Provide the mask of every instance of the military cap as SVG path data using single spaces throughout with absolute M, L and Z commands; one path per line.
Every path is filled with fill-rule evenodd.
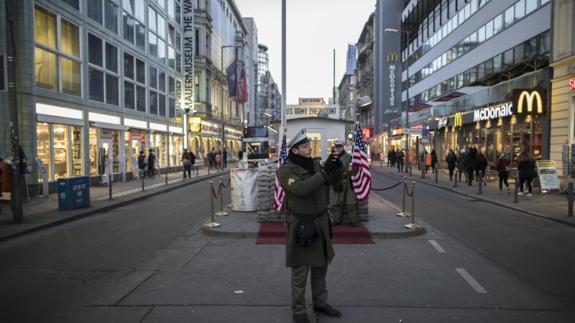
M 289 149 L 294 148 L 298 147 L 297 146 L 308 142 L 311 141 L 309 137 L 306 134 L 304 129 L 301 129 L 300 131 L 287 142 L 287 146 Z

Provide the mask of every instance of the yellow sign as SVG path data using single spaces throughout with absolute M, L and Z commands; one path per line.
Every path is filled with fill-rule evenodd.
M 200 117 L 191 117 L 190 120 L 190 132 L 194 133 L 198 133 L 201 132 L 201 128 L 202 120 Z
M 459 112 L 454 115 L 454 123 L 453 127 L 461 127 L 463 123 L 463 114 Z
M 536 114 L 543 114 L 543 101 L 541 95 L 538 91 L 534 91 L 530 92 L 525 90 L 521 92 L 517 101 L 517 114 L 532 113 L 534 112 L 534 103 L 536 103 L 536 107 L 537 109 Z M 525 103 L 527 104 L 526 109 L 525 108 Z
M 392 52 L 388 52 L 387 57 L 387 62 L 395 62 L 399 61 L 399 56 L 397 52 L 391 51 Z

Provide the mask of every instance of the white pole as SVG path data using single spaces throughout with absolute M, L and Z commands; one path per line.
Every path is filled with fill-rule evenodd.
M 287 133 L 286 110 L 287 93 L 286 72 L 286 66 L 287 62 L 286 51 L 287 48 L 286 43 L 286 0 L 282 0 L 282 101 L 281 122 L 280 131 L 279 148 L 281 148 L 281 142 L 285 133 Z

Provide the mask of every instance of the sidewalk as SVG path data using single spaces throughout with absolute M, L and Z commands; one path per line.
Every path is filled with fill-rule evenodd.
M 47 197 L 37 197 L 24 204 L 24 222 L 19 224 L 13 224 L 9 201 L 2 201 L 0 217 L 0 241 L 3 241 L 68 222 L 123 206 L 141 200 L 211 178 L 225 175 L 225 173 L 210 170 L 209 175 L 206 167 L 197 173 L 193 173 L 191 178 L 183 180 L 182 172 L 168 173 L 168 182 L 167 186 L 165 173 L 152 178 L 145 178 L 144 192 L 142 192 L 140 179 L 123 182 L 114 182 L 112 186 L 113 192 L 111 201 L 109 197 L 109 186 L 90 186 L 91 205 L 87 208 L 64 211 L 58 210 L 58 198 L 57 193 L 51 194 Z M 231 169 L 227 167 L 226 172 Z
M 482 194 L 479 194 L 479 189 L 477 183 L 471 186 L 464 182 L 466 177 L 462 176 L 463 183 L 458 183 L 458 187 L 453 187 L 453 182 L 449 181 L 449 177 L 446 170 L 440 170 L 438 177 L 438 183 L 435 183 L 435 175 L 428 172 L 425 178 L 421 178 L 421 171 L 415 168 L 413 168 L 411 180 L 431 186 L 443 189 L 471 198 L 494 204 L 521 212 L 547 219 L 572 226 L 575 226 L 575 217 L 567 217 L 567 212 L 568 205 L 567 200 L 564 196 L 557 192 L 551 192 L 544 194 L 540 194 L 538 189 L 533 188 L 533 196 L 530 198 L 519 196 L 518 203 L 513 203 L 514 195 L 514 184 L 513 179 L 509 180 L 511 191 L 508 195 L 505 185 L 502 192 L 499 192 L 498 181 L 490 181 L 483 187 Z M 404 173 L 398 173 L 396 168 L 380 167 L 374 164 L 372 168 L 375 172 L 390 175 L 397 176 L 398 180 L 403 176 L 408 176 Z

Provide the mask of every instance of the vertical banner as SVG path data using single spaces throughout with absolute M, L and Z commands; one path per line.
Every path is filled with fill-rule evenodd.
M 183 71 L 184 80 L 181 84 L 181 98 L 180 103 L 182 106 L 180 107 L 183 112 L 184 148 L 187 148 L 188 144 L 188 119 L 187 117 L 189 113 L 195 114 L 194 99 L 195 76 L 194 65 L 195 32 L 194 23 L 194 11 L 193 0 L 183 0 L 182 7 L 183 13 L 182 17 L 183 37 L 182 47 L 183 59 Z
M 352 44 L 348 44 L 347 57 L 346 71 L 345 75 L 354 75 L 354 72 L 357 66 L 357 48 L 356 46 Z

